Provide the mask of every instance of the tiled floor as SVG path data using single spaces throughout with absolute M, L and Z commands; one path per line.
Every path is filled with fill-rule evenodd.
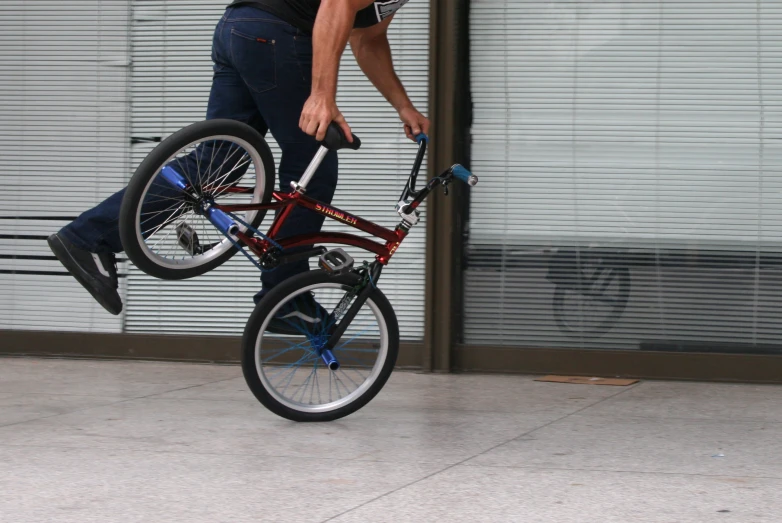
M 331 424 L 297 424 L 275 417 L 256 402 L 245 386 L 239 367 L 163 363 L 17 359 L 0 359 L 0 519 L 4 522 L 336 522 L 603 522 L 782 522 L 782 387 L 691 383 L 647 382 L 624 388 L 539 383 L 526 376 L 434 375 L 396 372 L 380 396 L 357 414 Z

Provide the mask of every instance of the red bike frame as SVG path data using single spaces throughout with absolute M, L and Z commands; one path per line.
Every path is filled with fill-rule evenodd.
M 422 165 L 427 146 L 428 138 L 424 133 L 415 138 L 420 146 L 408 181 L 400 199 L 400 203 L 413 199 L 403 207 L 402 222 L 393 230 L 389 229 L 309 197 L 301 190 L 297 189 L 290 193 L 273 192 L 274 202 L 262 204 L 226 205 L 213 204 L 215 209 L 228 213 L 278 210 L 277 214 L 265 238 L 256 238 L 252 231 L 236 233 L 236 237 L 246 245 L 261 259 L 274 247 L 281 247 L 283 251 L 291 248 L 326 243 L 354 246 L 375 254 L 377 262 L 383 266 L 387 265 L 406 237 L 414 221 L 406 221 L 405 217 L 414 216 L 417 209 L 435 186 L 441 183 L 446 184 L 453 175 L 450 169 L 447 173 L 448 178 L 439 177 L 430 181 L 425 188 L 419 191 L 415 190 L 416 180 Z M 329 218 L 370 234 L 375 237 L 384 240 L 383 244 L 353 234 L 322 232 L 277 239 L 281 228 L 296 206 L 300 206 Z M 225 192 L 244 193 L 252 193 L 255 189 L 230 187 Z
M 391 230 L 311 198 L 297 191 L 290 193 L 273 192 L 274 202 L 267 204 L 223 205 L 214 204 L 215 208 L 227 213 L 232 213 L 257 210 L 279 210 L 266 236 L 281 246 L 284 250 L 296 247 L 323 243 L 340 244 L 357 247 L 376 254 L 377 262 L 386 266 L 409 232 L 399 226 Z M 351 234 L 331 232 L 321 232 L 314 234 L 299 235 L 280 239 L 276 239 L 283 224 L 297 205 L 370 234 L 385 241 L 383 244 Z M 271 243 L 265 239 L 253 237 L 252 232 L 240 232 L 235 235 L 258 256 L 263 257 L 271 247 Z M 251 192 L 252 189 L 235 188 L 229 192 Z

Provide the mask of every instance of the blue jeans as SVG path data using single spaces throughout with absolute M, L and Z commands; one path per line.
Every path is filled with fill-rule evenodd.
M 226 118 L 247 123 L 264 135 L 270 130 L 283 152 L 278 170 L 281 190 L 290 192 L 290 182 L 299 179 L 319 147 L 316 141 L 299 129 L 298 124 L 303 106 L 311 91 L 312 51 L 311 37 L 269 13 L 251 6 L 229 7 L 215 29 L 212 54 L 214 73 L 206 119 Z M 118 228 L 118 215 L 125 190 L 113 195 L 94 208 L 87 211 L 61 230 L 62 234 L 79 247 L 92 252 L 122 252 Z M 330 204 L 337 184 L 338 162 L 336 152 L 330 152 L 307 188 L 307 195 Z M 281 230 L 280 237 L 319 232 L 325 218 L 307 209 L 295 208 Z M 263 292 L 284 280 L 309 269 L 307 260 L 284 265 L 262 275 Z

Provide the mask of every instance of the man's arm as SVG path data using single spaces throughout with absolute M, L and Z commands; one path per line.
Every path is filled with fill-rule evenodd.
M 354 30 L 350 37 L 351 48 L 359 65 L 368 78 L 378 90 L 398 112 L 404 124 L 406 135 L 411 139 L 422 132 L 428 133 L 429 127 L 429 120 L 416 110 L 394 70 L 391 48 L 387 36 L 387 29 L 393 17 L 389 17 L 381 23 L 370 28 Z
M 313 60 L 312 93 L 304 106 L 300 120 L 300 128 L 309 135 L 313 135 L 319 141 L 324 139 L 329 124 L 333 121 L 339 124 L 351 142 L 353 133 L 336 105 L 337 82 L 340 59 L 346 46 L 358 11 L 372 4 L 374 0 L 322 0 L 314 25 L 313 36 Z

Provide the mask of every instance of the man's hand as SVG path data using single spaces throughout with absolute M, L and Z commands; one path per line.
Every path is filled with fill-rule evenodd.
M 403 123 L 406 136 L 410 139 L 414 141 L 416 136 L 422 133 L 428 134 L 430 123 L 428 119 L 411 105 L 403 108 L 399 112 L 400 119 Z
M 353 142 L 353 137 L 350 129 L 336 104 L 336 98 L 339 63 L 351 32 L 357 12 L 373 3 L 373 0 L 321 0 L 313 30 L 313 39 L 312 94 L 304 105 L 300 121 L 300 127 L 304 132 L 320 141 L 324 140 L 329 124 L 333 121 L 340 126 L 348 141 Z
M 331 122 L 334 122 L 340 126 L 349 142 L 353 143 L 353 137 L 352 132 L 344 117 L 338 108 L 335 99 L 327 95 L 322 95 L 312 94 L 305 103 L 302 112 L 299 125 L 302 131 L 311 136 L 315 136 L 316 140 L 321 141 L 325 138 L 327 129 Z

